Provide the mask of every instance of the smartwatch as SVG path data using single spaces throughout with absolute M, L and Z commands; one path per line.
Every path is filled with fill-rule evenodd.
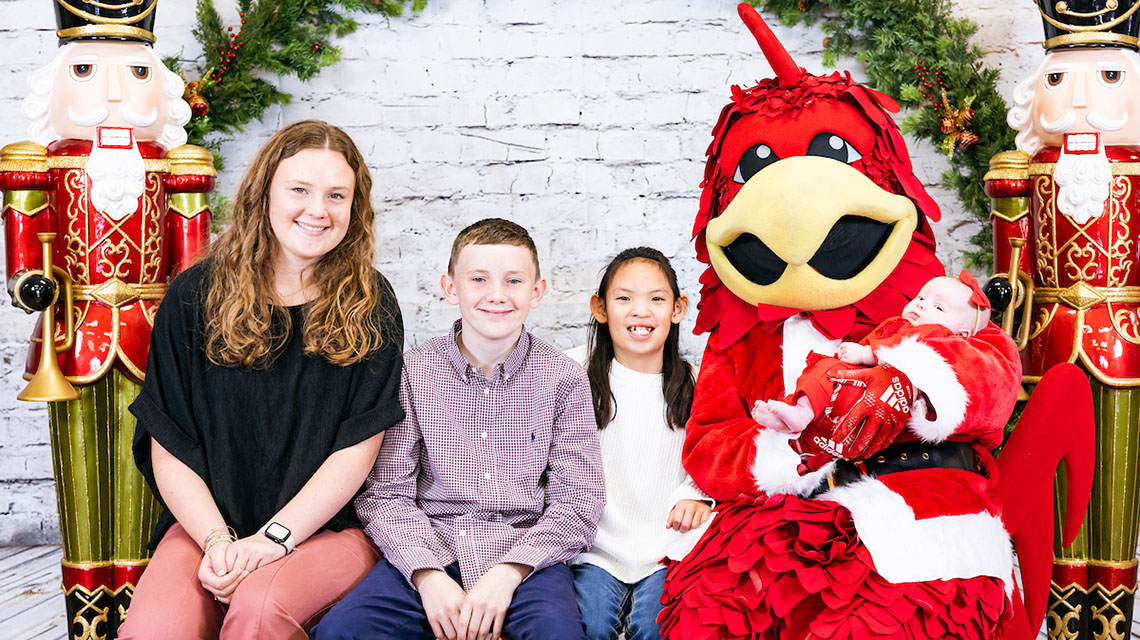
M 263 526 L 259 532 L 274 542 L 282 545 L 285 549 L 287 555 L 294 551 L 295 546 L 291 531 L 284 526 L 276 522 L 271 522 Z

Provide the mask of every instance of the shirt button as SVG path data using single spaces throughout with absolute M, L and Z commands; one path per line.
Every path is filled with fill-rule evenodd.
M 488 435 L 485 431 L 481 433 L 481 438 L 486 439 Z
M 458 535 L 463 536 L 467 535 L 466 534 L 466 531 L 461 529 L 461 530 L 458 531 Z
M 490 473 L 485 473 L 484 476 L 485 479 L 490 480 L 492 476 Z
M 488 395 L 489 393 L 489 388 L 484 388 L 484 395 Z

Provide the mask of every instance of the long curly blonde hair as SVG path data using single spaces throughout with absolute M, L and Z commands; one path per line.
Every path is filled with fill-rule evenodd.
M 362 155 L 349 136 L 340 129 L 317 120 L 294 122 L 279 131 L 259 150 L 242 181 L 232 206 L 232 223 L 212 245 L 207 257 L 211 273 L 205 297 L 206 353 L 211 362 L 223 366 L 262 367 L 272 362 L 274 351 L 284 343 L 292 330 L 290 313 L 275 303 L 274 266 L 280 247 L 269 220 L 270 185 L 281 161 L 305 149 L 327 149 L 341 153 L 356 176 L 347 234 L 337 246 L 321 258 L 313 271 L 313 285 L 321 293 L 303 309 L 303 351 L 342 366 L 358 362 L 382 344 L 381 325 L 383 321 L 376 313 L 381 296 L 380 280 L 372 266 L 375 241 L 373 230 L 375 214 L 370 201 L 372 180 Z

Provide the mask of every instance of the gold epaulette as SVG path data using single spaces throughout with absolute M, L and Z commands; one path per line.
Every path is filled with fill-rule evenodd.
M 27 141 L 8 144 L 0 149 L 0 170 L 5 172 L 16 171 L 44 173 L 48 171 L 46 148 L 39 144 Z
M 1023 151 L 1016 150 L 1001 152 L 992 157 L 989 164 L 989 171 L 984 175 L 984 180 L 1028 180 L 1028 174 L 1030 155 Z
M 169 175 L 191 175 L 216 176 L 216 171 L 213 165 L 213 159 L 210 151 L 200 146 L 186 144 L 174 148 L 167 153 L 166 159 L 169 163 Z

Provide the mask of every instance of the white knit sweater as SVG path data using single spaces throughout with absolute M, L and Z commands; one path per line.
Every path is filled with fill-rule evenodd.
M 668 514 L 677 501 L 683 499 L 708 500 L 707 496 L 692 484 L 680 461 L 685 430 L 670 430 L 666 423 L 666 405 L 662 394 L 662 374 L 646 374 L 633 371 L 614 360 L 611 364 L 610 384 L 616 401 L 615 417 L 606 428 L 599 431 L 605 478 L 607 500 L 593 545 L 588 551 L 576 557 L 571 564 L 589 563 L 602 568 L 622 582 L 635 583 L 662 568 L 659 563 L 676 534 L 665 527 Z M 584 352 L 573 350 L 569 354 L 584 360 Z

